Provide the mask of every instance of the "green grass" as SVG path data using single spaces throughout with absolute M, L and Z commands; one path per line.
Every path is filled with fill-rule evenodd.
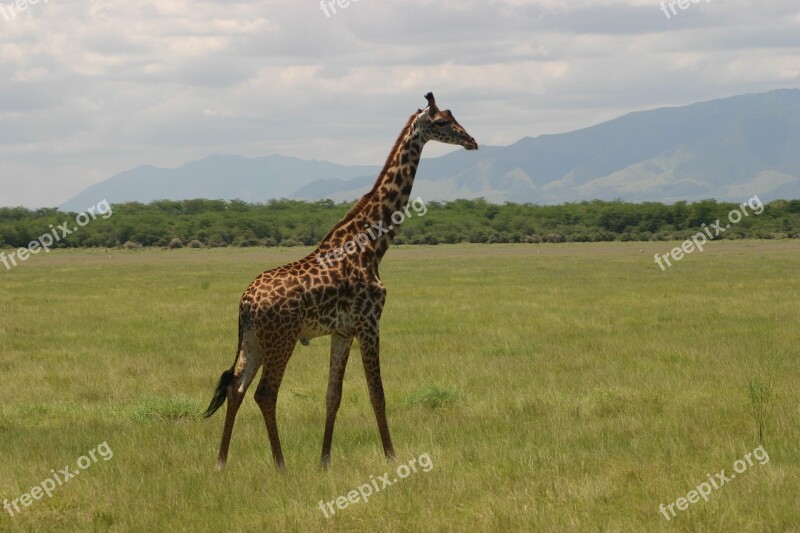
M 447 388 L 437 385 L 426 385 L 419 389 L 413 391 L 408 394 L 405 399 L 405 404 L 411 406 L 422 405 L 430 409 L 437 409 L 455 404 L 459 401 L 459 395 L 451 388 Z
M 165 398 L 146 398 L 133 407 L 131 414 L 133 420 L 139 422 L 151 420 L 170 421 L 175 421 L 185 419 L 198 419 L 202 417 L 203 407 L 199 401 L 191 399 L 175 397 L 169 397 Z
M 237 419 L 227 471 L 213 471 L 224 413 L 200 419 L 220 375 L 234 359 L 238 297 L 257 273 L 301 256 L 305 249 L 230 249 L 122 252 L 64 251 L 35 256 L 10 272 L 0 269 L 0 499 L 14 499 L 105 441 L 114 453 L 13 517 L 0 509 L 0 530 L 133 531 L 395 530 L 406 531 L 526 530 L 545 531 L 783 531 L 800 529 L 800 312 L 800 241 L 720 241 L 662 271 L 653 263 L 653 253 L 667 253 L 675 243 L 394 247 L 381 268 L 389 294 L 382 322 L 382 366 L 389 421 L 399 462 L 384 462 L 357 349 L 351 358 L 333 443 L 331 470 L 318 470 L 325 409 L 329 341 L 323 338 L 298 347 L 287 370 L 278 405 L 278 422 L 289 472 L 282 476 L 273 467 L 266 431 L 251 389 Z M 757 464 L 667 523 L 657 508 L 679 498 L 760 445 L 763 440 L 770 462 Z M 427 453 L 432 464 L 326 519 L 319 506 L 369 482 Z

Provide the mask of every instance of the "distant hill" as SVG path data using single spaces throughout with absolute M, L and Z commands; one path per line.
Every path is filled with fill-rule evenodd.
M 507 147 L 484 146 L 478 151 L 460 150 L 421 162 L 413 193 L 429 200 L 469 199 L 482 197 L 491 202 L 523 202 L 550 204 L 592 199 L 667 202 L 713 198 L 723 201 L 742 201 L 757 193 L 763 201 L 779 198 L 800 198 L 800 89 L 785 89 L 766 93 L 737 96 L 684 106 L 631 113 L 597 125 L 567 133 L 524 138 Z M 364 193 L 372 185 L 380 166 L 346 166 L 274 155 L 257 159 L 229 156 L 214 156 L 173 169 L 139 167 L 94 185 L 61 207 L 80 210 L 102 198 L 115 202 L 127 200 L 180 199 L 199 197 L 263 201 L 274 198 L 351 200 Z
M 103 199 L 113 203 L 131 201 L 148 202 L 160 199 L 180 200 L 197 198 L 220 199 L 240 199 L 251 202 L 263 202 L 269 199 L 290 197 L 296 191 L 315 181 L 323 183 L 327 180 L 342 179 L 348 180 L 360 176 L 369 176 L 372 180 L 381 167 L 375 166 L 344 166 L 329 162 L 274 155 L 253 158 L 225 155 L 213 155 L 203 159 L 187 163 L 177 168 L 158 168 L 151 166 L 141 166 L 115 175 L 86 189 L 60 207 L 65 210 L 81 211 Z

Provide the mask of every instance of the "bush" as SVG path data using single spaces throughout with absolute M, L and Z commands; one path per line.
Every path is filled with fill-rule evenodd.
M 187 246 L 189 248 L 203 248 L 206 246 L 200 241 L 195 239 L 195 240 L 190 241 Z
M 132 241 L 126 241 L 123 246 L 123 249 L 128 250 L 141 250 L 144 248 L 142 244 L 138 242 Z
M 585 234 L 581 233 L 577 233 L 570 235 L 568 239 L 571 242 L 590 242 L 590 238 Z
M 262 242 L 255 238 L 242 238 L 237 240 L 234 244 L 240 247 L 255 247 L 260 245 Z
M 557 205 L 517 204 L 491 205 L 483 200 L 458 200 L 451 202 L 430 202 L 428 206 L 436 211 L 436 217 L 411 217 L 405 223 L 396 243 L 414 244 L 506 242 L 603 241 L 683 240 L 702 230 L 701 224 L 723 217 L 737 204 L 706 201 L 693 203 L 681 202 L 670 205 L 653 202 L 638 203 L 591 201 Z M 176 201 L 160 200 L 146 205 L 136 202 L 114 204 L 114 211 L 118 216 L 97 220 L 89 227 L 54 244 L 57 248 L 80 247 L 120 247 L 129 241 L 147 246 L 184 247 L 182 239 L 199 241 L 210 247 L 230 245 L 247 246 L 280 246 L 284 238 L 291 247 L 296 241 L 312 246 L 354 203 L 306 202 L 294 200 L 271 200 L 264 204 L 249 204 L 243 201 L 197 200 Z M 766 204 L 764 214 L 744 219 L 718 238 L 750 238 L 777 239 L 800 234 L 800 200 L 778 201 Z M 57 209 L 0 208 L 0 243 L 16 248 L 27 245 L 47 227 L 63 219 Z

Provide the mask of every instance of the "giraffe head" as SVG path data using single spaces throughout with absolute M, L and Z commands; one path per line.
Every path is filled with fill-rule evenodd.
M 462 146 L 468 150 L 474 150 L 478 149 L 478 144 L 457 121 L 449 110 L 439 110 L 436 104 L 433 94 L 430 92 L 425 95 L 429 105 L 423 110 L 419 110 L 418 128 L 420 130 L 423 142 L 434 140 L 449 144 L 453 144 Z

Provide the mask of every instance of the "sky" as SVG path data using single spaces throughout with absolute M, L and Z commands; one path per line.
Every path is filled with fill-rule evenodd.
M 190 0 L 0 0 L 0 206 L 50 207 L 59 205 L 90 185 L 141 164 L 170 168 L 213 154 L 256 156 L 278 154 L 350 164 L 382 164 L 408 116 L 425 105 L 423 94 L 432 90 L 441 109 L 448 108 L 481 145 L 508 145 L 526 136 L 573 131 L 634 111 L 680 105 L 739 94 L 800 87 L 800 1 L 680 0 L 550 0 L 340 0 L 301 0 L 217 2 Z M 425 157 L 439 156 L 452 148 L 433 144 L 426 146 Z

